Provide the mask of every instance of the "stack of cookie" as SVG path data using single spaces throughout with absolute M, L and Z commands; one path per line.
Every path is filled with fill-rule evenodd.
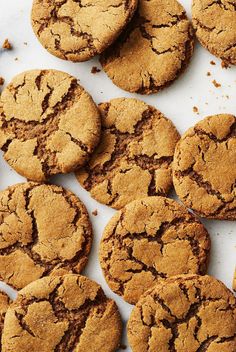
M 181 137 L 172 122 L 156 109 L 137 99 L 120 97 L 96 106 L 90 95 L 78 84 L 77 79 L 65 73 L 54 70 L 33 70 L 17 75 L 4 90 L 0 99 L 0 147 L 8 164 L 29 181 L 9 187 L 0 193 L 0 278 L 19 292 L 16 300 L 12 303 L 4 293 L 0 293 L 0 349 L 4 352 L 113 352 L 120 346 L 122 327 L 121 319 L 116 302 L 106 297 L 99 285 L 81 274 L 88 260 L 93 238 L 92 228 L 86 207 L 73 193 L 49 182 L 52 175 L 74 172 L 79 183 L 99 202 L 118 210 L 107 225 L 102 236 L 99 255 L 102 271 L 111 290 L 135 306 L 128 322 L 128 337 L 133 352 L 175 351 L 182 352 L 236 352 L 236 300 L 232 292 L 216 279 L 206 275 L 210 250 L 210 236 L 197 216 L 218 219 L 236 220 L 236 196 L 235 192 L 236 168 L 236 117 L 232 115 L 218 115 L 207 117 L 191 128 Z M 83 61 L 101 53 L 101 62 L 106 72 L 118 86 L 131 92 L 146 94 L 157 92 L 175 80 L 188 64 L 193 51 L 193 30 L 182 6 L 175 0 L 109 0 L 105 1 L 79 0 L 34 0 L 32 15 L 33 28 L 41 43 L 53 54 L 66 60 Z M 194 23 L 197 35 L 204 46 L 228 63 L 235 64 L 235 4 L 231 1 L 219 1 L 195 0 L 193 5 Z M 234 36 L 220 35 L 226 14 L 231 19 Z M 223 15 L 219 23 L 211 31 L 211 15 L 214 11 Z M 167 197 L 173 185 L 183 205 Z

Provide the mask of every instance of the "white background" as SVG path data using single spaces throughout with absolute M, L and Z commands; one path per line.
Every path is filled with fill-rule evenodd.
M 220 61 L 211 55 L 197 43 L 193 58 L 186 72 L 170 87 L 157 94 L 150 96 L 136 96 L 159 109 L 174 122 L 181 134 L 189 127 L 193 125 L 205 116 L 224 112 L 236 114 L 236 67 L 222 70 Z M 116 97 L 125 97 L 135 96 L 127 93 L 116 87 L 103 72 L 94 75 L 90 72 L 93 65 L 100 67 L 97 58 L 89 62 L 76 64 L 58 59 L 49 54 L 39 43 L 32 32 L 30 21 L 31 0 L 0 0 L 0 47 L 6 37 L 13 45 L 14 49 L 10 51 L 4 51 L 0 48 L 0 76 L 4 76 L 7 84 L 13 76 L 25 70 L 36 68 L 52 68 L 65 71 L 77 77 L 88 92 L 90 92 L 96 102 L 104 102 Z M 115 211 L 99 204 L 89 196 L 87 192 L 80 187 L 73 174 L 55 177 L 52 181 L 68 188 L 78 195 L 88 208 L 94 228 L 94 240 L 92 252 L 84 274 L 100 283 L 108 296 L 116 300 L 125 323 L 128 318 L 132 307 L 126 303 L 118 296 L 112 293 L 106 284 L 101 272 L 98 260 L 98 251 L 99 241 L 104 227 Z M 203 220 L 211 236 L 212 246 L 209 274 L 213 275 L 224 282 L 230 289 L 236 260 L 236 222 Z M 25 180 L 10 169 L 0 155 L 0 190 L 5 189 L 7 186 Z M 190 16 L 191 0 L 186 0 L 181 1 Z M 221 84 L 221 88 L 217 88 L 211 83 L 214 79 Z M 193 106 L 198 106 L 200 115 L 193 112 Z M 91 213 L 94 209 L 98 209 L 98 216 L 94 217 Z M 8 292 L 14 297 L 14 291 L 7 288 Z M 215 66 L 210 64 L 211 59 L 217 62 Z M 125 330 L 123 343 L 127 345 Z M 211 72 L 211 76 L 207 76 L 207 71 Z M 7 287 L 0 283 L 0 287 Z M 127 352 L 131 350 L 127 348 Z

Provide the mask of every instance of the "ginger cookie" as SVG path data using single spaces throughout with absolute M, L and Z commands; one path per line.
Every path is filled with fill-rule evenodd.
M 2 346 L 1 339 L 3 328 L 4 323 L 5 315 L 10 303 L 10 299 L 8 295 L 4 292 L 0 290 L 0 352 L 2 351 Z
M 92 239 L 92 230 L 87 211 L 85 207 L 82 203 L 73 193 L 58 186 L 52 185 L 39 184 L 30 182 L 31 183 L 19 184 L 10 187 L 0 193 L 0 279 L 17 289 L 22 288 L 32 281 L 47 275 L 68 272 L 80 273 L 86 264 L 91 247 Z
M 176 79 L 184 70 L 188 64 L 192 55 L 194 43 L 192 26 L 186 15 L 184 8 L 175 0 L 140 0 L 137 11 L 127 28 L 114 44 L 103 53 L 100 61 L 105 71 L 112 81 L 119 87 L 127 91 L 134 93 L 149 94 L 158 92 Z
M 114 208 L 119 209 L 131 201 L 149 195 L 166 195 L 172 186 L 171 163 L 172 163 L 175 146 L 179 138 L 179 134 L 171 121 L 165 118 L 163 114 L 154 108 L 137 99 L 119 98 L 99 105 L 102 119 L 102 133 L 101 142 L 84 168 L 80 169 L 77 173 L 77 179 L 86 190 L 88 190 L 95 199 Z
M 225 287 L 223 283 L 210 276 L 186 275 L 169 278 L 159 282 L 142 296 L 131 314 L 128 324 L 128 338 L 133 352 L 162 351 L 189 352 L 236 352 L 236 300 L 233 294 Z
M 106 227 L 102 239 L 100 246 L 100 261 L 104 276 L 111 289 L 131 304 L 135 304 L 143 293 L 152 286 L 160 279 L 179 274 L 205 274 L 207 268 L 210 246 L 210 238 L 204 226 L 198 221 L 194 215 L 190 213 L 182 206 L 173 200 L 162 197 L 147 197 L 130 203 L 121 210 L 115 214 Z
M 236 162 L 236 116 L 225 114 L 221 114 L 208 117 L 201 121 L 191 128 L 183 135 L 176 148 L 173 165 L 173 179 L 176 192 L 179 197 L 186 206 L 196 212 L 199 216 L 208 218 L 232 220 L 236 220 L 236 170 L 235 166 Z
M 43 181 L 52 175 L 60 173 L 67 173 L 84 164 L 99 141 L 100 133 L 100 117 L 98 109 L 89 94 L 78 84 L 77 79 L 63 72 L 52 70 L 31 70 L 18 75 L 12 81 L 2 92 L 0 104 L 0 147 L 4 152 L 4 157 L 13 169 L 26 178 L 35 181 Z
M 52 54 L 62 59 L 78 62 L 88 60 L 104 51 L 117 37 L 132 17 L 137 5 L 137 0 L 81 0 L 77 1 L 71 0 L 34 0 L 31 15 L 32 25 L 34 32 L 43 46 Z
M 111 352 L 116 351 L 120 341 L 122 328 L 121 318 L 117 307 L 114 301 L 106 297 L 101 287 L 96 283 L 83 276 L 72 274 L 68 274 L 60 277 L 47 277 L 37 280 L 30 284 L 20 291 L 17 299 L 8 310 L 6 315 L 2 340 L 3 346 L 3 352 L 37 352 L 41 351 L 46 352 L 83 352 L 87 351 L 92 352 Z
M 193 25 L 196 32 L 196 35 L 202 45 L 214 55 L 222 59 L 225 64 L 227 65 L 231 64 L 236 65 L 236 0 L 193 0 L 192 9 Z

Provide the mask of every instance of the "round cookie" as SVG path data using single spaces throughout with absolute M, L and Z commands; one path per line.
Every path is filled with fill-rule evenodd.
M 176 192 L 179 197 L 186 206 L 202 217 L 217 219 L 236 220 L 236 170 L 235 166 L 236 162 L 236 117 L 232 115 L 222 114 L 207 117 L 188 130 L 182 137 L 177 145 L 174 157 L 173 168 L 173 179 Z
M 186 15 L 184 8 L 175 0 L 140 0 L 137 11 L 127 28 L 114 44 L 103 53 L 100 61 L 105 71 L 112 81 L 119 87 L 127 91 L 134 93 L 149 94 L 158 92 L 167 86 L 179 76 L 184 70 L 188 64 L 192 55 L 194 43 L 192 26 Z
M 0 103 L 0 147 L 4 152 L 4 157 L 13 169 L 26 178 L 35 181 L 43 181 L 52 175 L 60 173 L 67 173 L 84 164 L 99 141 L 100 135 L 100 117 L 98 109 L 89 94 L 78 84 L 77 79 L 63 72 L 52 70 L 31 70 L 18 75 L 12 81 L 2 92 Z
M 30 284 L 20 291 L 17 299 L 8 310 L 6 314 L 2 341 L 3 345 L 3 352 L 36 352 L 40 351 L 45 352 L 80 352 L 84 351 L 95 352 L 112 352 L 116 350 L 120 342 L 122 327 L 120 315 L 115 302 L 107 298 L 99 285 L 85 277 L 72 274 L 68 274 L 60 277 L 46 277 L 38 280 Z
M 4 323 L 5 315 L 10 303 L 10 299 L 8 295 L 4 292 L 0 290 L 0 352 L 2 351 L 2 344 L 1 339 L 3 328 Z
M 91 247 L 92 241 L 92 229 L 86 208 L 82 203 L 73 193 L 58 186 L 52 185 L 38 184 L 32 183 L 18 184 L 10 187 L 4 191 L 0 192 L 0 279 L 17 289 L 23 288 L 29 283 L 45 275 L 62 273 L 70 271 L 76 273 L 80 273 L 86 264 Z
M 100 246 L 100 263 L 106 280 L 111 289 L 116 293 L 122 296 L 125 300 L 131 304 L 135 304 L 143 293 L 152 286 L 160 279 L 180 274 L 205 274 L 207 268 L 210 246 L 210 239 L 208 234 L 203 225 L 198 221 L 194 215 L 190 213 L 182 206 L 173 200 L 162 197 L 147 197 L 130 203 L 125 207 L 114 215 L 106 227 L 102 239 Z
M 196 35 L 202 45 L 214 55 L 222 59 L 225 64 L 231 64 L 236 65 L 236 4 L 235 0 L 214 1 L 210 0 L 193 0 L 192 9 L 192 19 L 194 28 L 196 32 Z
M 31 20 L 33 29 L 41 44 L 52 54 L 62 59 L 78 62 L 88 60 L 94 56 L 104 51 L 117 37 L 132 17 L 137 5 L 137 0 L 81 0 L 77 1 L 71 0 L 63 0 L 58 1 L 54 0 L 34 0 L 32 9 Z
M 101 142 L 84 168 L 80 169 L 77 173 L 77 179 L 86 190 L 88 190 L 95 199 L 114 208 L 119 209 L 131 201 L 149 195 L 166 195 L 172 186 L 171 163 L 172 163 L 175 146 L 179 139 L 179 135 L 172 122 L 163 116 L 163 114 L 154 108 L 137 99 L 120 98 L 114 99 L 107 103 L 100 104 L 100 108 L 102 119 L 102 135 Z
M 233 294 L 221 282 L 210 276 L 185 275 L 181 276 L 173 277 L 158 283 L 143 295 L 132 312 L 128 324 L 128 338 L 133 352 L 162 351 L 189 352 L 234 352 L 236 349 L 236 300 Z

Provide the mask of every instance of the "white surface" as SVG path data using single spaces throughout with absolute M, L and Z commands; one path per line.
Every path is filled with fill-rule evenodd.
M 236 67 L 225 70 L 221 68 L 220 61 L 211 55 L 197 44 L 192 61 L 187 71 L 170 87 L 158 94 L 150 96 L 136 96 L 159 109 L 174 122 L 181 134 L 188 128 L 207 115 L 226 112 L 236 114 Z M 31 0 L 0 0 L 0 47 L 6 37 L 15 46 L 13 51 L 0 51 L 0 76 L 4 76 L 7 84 L 14 75 L 28 69 L 39 68 L 54 68 L 68 72 L 80 79 L 81 83 L 91 94 L 97 103 L 107 101 L 113 97 L 133 96 L 116 87 L 103 72 L 94 75 L 90 73 L 92 66 L 100 66 L 97 59 L 84 63 L 75 64 L 58 59 L 50 55 L 39 43 L 32 32 L 30 21 Z M 94 228 L 94 238 L 93 249 L 86 269 L 84 274 L 100 283 L 108 296 L 116 300 L 121 312 L 123 320 L 127 321 L 132 307 L 124 302 L 120 297 L 112 293 L 106 284 L 101 272 L 98 260 L 98 251 L 99 241 L 104 227 L 114 212 L 113 210 L 99 204 L 89 196 L 87 192 L 81 188 L 75 179 L 74 175 L 56 176 L 52 181 L 70 189 L 83 200 L 90 213 L 97 208 L 98 212 L 98 217 L 91 216 Z M 211 236 L 212 242 L 212 248 L 210 266 L 208 272 L 224 282 L 230 289 L 236 260 L 236 222 L 210 221 L 203 221 Z M 3 160 L 0 155 L 0 190 L 25 179 L 15 173 Z M 181 0 L 183 4 L 190 15 L 190 0 Z M 212 83 L 213 78 L 223 86 L 217 89 Z M 200 115 L 193 113 L 193 106 L 198 106 Z M 210 64 L 211 60 L 216 62 L 215 67 Z M 206 75 L 208 71 L 212 72 L 210 78 Z M 125 333 L 123 343 L 127 345 Z M 14 296 L 13 290 L 7 290 L 9 291 Z M 128 347 L 126 352 L 131 351 Z

